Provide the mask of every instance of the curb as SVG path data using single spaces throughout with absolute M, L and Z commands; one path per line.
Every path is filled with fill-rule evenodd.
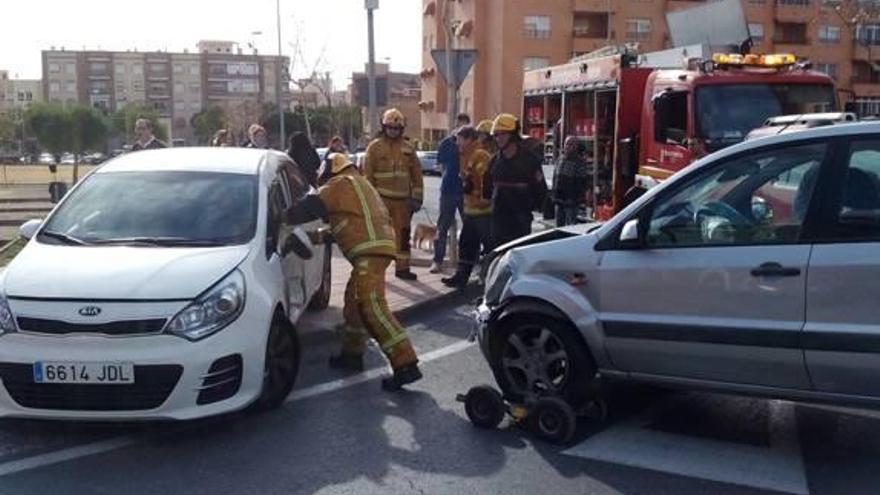
M 401 309 L 393 312 L 394 316 L 401 320 L 405 320 L 413 317 L 421 312 L 445 305 L 460 299 L 462 304 L 474 299 L 478 296 L 478 290 L 479 284 L 476 282 L 471 282 L 464 289 L 456 290 L 423 300 Z M 298 327 L 300 342 L 304 345 L 320 345 L 339 340 L 336 329 L 324 328 L 312 330 L 304 330 Z

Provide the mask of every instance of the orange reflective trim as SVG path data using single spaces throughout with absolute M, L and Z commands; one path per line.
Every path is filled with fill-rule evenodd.
M 656 167 L 643 165 L 639 169 L 639 174 L 651 177 L 658 180 L 664 180 L 672 176 L 674 172 L 667 169 Z

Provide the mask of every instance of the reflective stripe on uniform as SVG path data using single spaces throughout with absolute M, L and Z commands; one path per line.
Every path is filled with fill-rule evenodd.
M 465 215 L 472 216 L 479 216 L 488 215 L 492 213 L 492 209 L 491 205 L 483 208 L 471 207 L 465 206 L 464 211 Z
M 399 334 L 382 345 L 381 348 L 384 352 L 389 353 L 393 350 L 393 348 L 408 338 L 404 332 Z
M 375 291 L 371 291 L 369 297 L 374 315 L 379 321 L 388 333 L 392 341 L 400 336 L 402 333 L 398 331 L 383 312 L 381 306 L 379 305 L 377 293 Z M 383 344 L 383 350 L 385 347 Z
M 411 177 L 408 171 L 393 171 L 391 172 L 375 172 L 373 175 L 374 178 L 379 179 L 390 179 L 400 177 L 407 178 Z
M 338 225 L 332 228 L 332 233 L 335 235 L 339 234 L 348 224 L 348 219 L 342 219 L 344 220 L 340 221 Z
M 402 193 L 388 189 L 382 188 L 376 188 L 379 194 L 383 197 L 391 199 L 408 199 L 409 195 L 405 193 Z
M 368 241 L 357 245 L 347 252 L 345 253 L 346 257 L 352 258 L 364 251 L 370 249 L 380 247 L 387 247 L 391 249 L 391 250 L 395 250 L 396 248 L 394 241 L 390 240 L 374 240 L 372 241 Z
M 372 214 L 360 185 L 354 177 L 349 177 L 361 204 L 368 233 L 368 237 L 373 242 L 376 238 L 375 231 L 372 220 Z

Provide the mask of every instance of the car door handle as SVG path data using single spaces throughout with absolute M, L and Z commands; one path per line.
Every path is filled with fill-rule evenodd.
M 755 277 L 795 277 L 801 274 L 800 268 L 792 267 L 785 267 L 779 263 L 775 262 L 768 262 L 762 264 L 758 267 L 751 270 L 751 275 Z

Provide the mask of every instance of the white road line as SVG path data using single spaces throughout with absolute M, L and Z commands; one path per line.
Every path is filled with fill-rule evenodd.
M 131 436 L 124 436 L 50 452 L 3 463 L 0 463 L 0 477 L 18 473 L 59 463 L 70 461 L 89 456 L 108 452 L 133 445 L 139 442 L 142 438 Z M 326 383 L 314 385 L 294 392 L 285 402 L 293 402 L 327 394 L 354 386 L 374 379 L 386 373 L 386 369 L 372 369 L 351 377 Z M 426 363 L 441 359 L 465 350 L 475 345 L 473 342 L 462 341 L 451 345 L 431 351 L 420 356 L 420 363 Z
M 800 495 L 808 495 L 809 491 L 799 444 L 796 417 L 793 404 L 774 400 L 770 405 L 770 447 L 761 447 L 657 431 L 646 428 L 645 414 L 600 432 L 563 453 L 573 456 L 695 478 L 749 487 L 773 490 Z M 659 407 L 648 408 L 646 413 L 657 414 Z

